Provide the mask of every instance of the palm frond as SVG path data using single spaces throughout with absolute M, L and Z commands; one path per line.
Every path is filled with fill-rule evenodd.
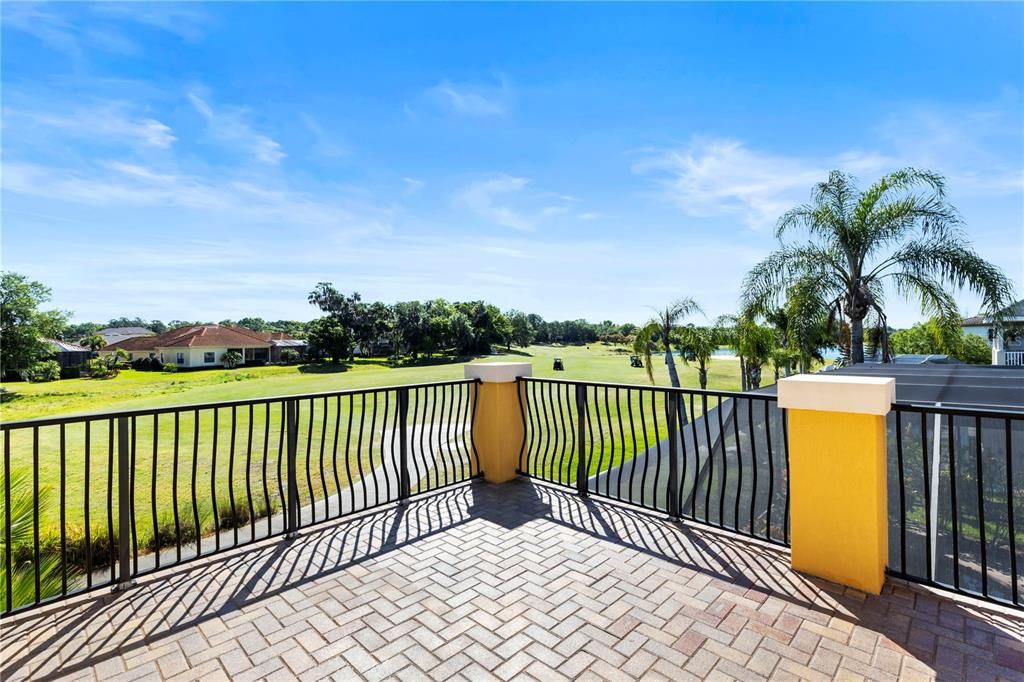
M 803 279 L 811 279 L 817 281 L 823 290 L 842 287 L 845 274 L 835 253 L 815 245 L 800 246 L 785 246 L 771 254 L 751 269 L 743 281 L 741 303 L 744 310 L 755 316 L 762 315 L 780 303 L 787 288 L 797 281 Z
M 652 355 L 652 350 L 654 339 L 661 331 L 661 326 L 659 320 L 651 320 L 641 328 L 637 330 L 635 334 L 633 347 L 634 353 L 643 357 L 643 361 L 649 381 L 653 384 L 655 383 L 653 374 Z
M 965 240 L 950 238 L 936 238 L 910 242 L 899 249 L 888 259 L 874 269 L 872 276 L 880 278 L 896 273 L 916 278 L 929 278 L 941 285 L 948 285 L 981 295 L 983 312 L 996 317 L 1013 301 L 1013 284 L 1000 269 L 979 256 Z M 913 281 L 904 277 L 904 281 Z

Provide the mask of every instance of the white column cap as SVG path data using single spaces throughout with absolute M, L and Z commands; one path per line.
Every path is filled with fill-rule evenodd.
M 895 378 L 826 374 L 803 374 L 781 379 L 777 384 L 778 404 L 779 408 L 880 415 L 887 415 L 895 398 Z
M 503 383 L 514 382 L 519 377 L 532 377 L 532 364 L 520 362 L 497 362 L 493 363 L 464 364 L 464 379 L 478 379 L 487 383 Z

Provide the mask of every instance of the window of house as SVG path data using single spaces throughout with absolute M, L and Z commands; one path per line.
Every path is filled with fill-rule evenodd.
M 185 354 L 182 352 L 177 352 L 176 355 L 176 363 L 182 366 L 185 362 Z
M 159 354 L 160 357 L 159 358 L 162 365 L 165 361 L 164 358 L 164 354 L 165 353 L 161 352 Z
M 204 363 L 211 364 L 215 362 L 215 352 L 204 352 Z
M 128 352 L 128 360 L 131 361 L 135 358 L 133 358 L 133 353 Z

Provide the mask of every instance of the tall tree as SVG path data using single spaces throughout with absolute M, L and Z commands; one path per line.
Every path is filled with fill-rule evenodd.
M 517 310 L 511 310 L 507 314 L 512 330 L 512 341 L 517 345 L 521 347 L 527 347 L 533 342 L 536 332 L 530 321 L 530 316 Z
M 775 348 L 773 333 L 770 328 L 757 324 L 756 320 L 748 315 L 742 315 L 737 319 L 736 330 L 736 347 L 740 356 L 744 358 L 743 368 L 744 390 L 756 390 L 760 387 L 762 372 L 762 367 L 772 359 L 772 352 Z
M 719 337 L 714 328 L 708 327 L 699 327 L 692 325 L 687 325 L 678 332 L 678 342 L 682 359 L 686 365 L 693 361 L 697 366 L 700 389 L 707 389 L 708 373 L 707 367 L 718 347 Z
M 660 310 L 656 310 L 656 314 L 644 327 L 637 331 L 634 343 L 634 351 L 643 357 L 649 379 L 653 383 L 652 349 L 655 343 L 660 341 L 664 350 L 671 385 L 676 388 L 681 387 L 672 349 L 672 336 L 677 327 L 687 317 L 695 313 L 702 313 L 700 306 L 689 297 L 680 299 Z
M 332 363 L 337 364 L 351 357 L 352 337 L 351 330 L 339 323 L 337 319 L 332 316 L 325 316 L 309 323 L 309 329 L 308 338 L 311 354 L 320 360 L 329 359 Z
M 884 324 L 883 296 L 890 289 L 902 296 L 919 298 L 924 313 L 936 316 L 950 325 L 959 323 L 959 310 L 947 287 L 968 289 L 982 296 L 984 311 L 997 316 L 1012 300 L 1012 286 L 1008 278 L 995 266 L 980 258 L 961 231 L 962 221 L 957 211 L 945 201 L 945 178 L 931 171 L 908 168 L 887 174 L 862 193 L 851 176 L 836 170 L 813 190 L 811 203 L 792 208 L 780 218 L 775 233 L 782 247 L 752 269 L 744 280 L 744 307 L 759 312 L 776 305 L 789 287 L 800 281 L 812 284 L 834 314 L 846 317 L 850 327 L 852 363 L 863 363 L 864 319 L 873 314 Z M 801 228 L 807 240 L 800 243 L 782 243 L 783 237 Z
M 51 299 L 51 290 L 41 283 L 14 272 L 6 271 L 0 274 L 0 376 L 5 376 L 10 371 L 24 370 L 50 354 L 50 347 L 41 339 L 58 337 L 65 326 L 67 316 L 59 311 L 44 311 L 39 308 Z

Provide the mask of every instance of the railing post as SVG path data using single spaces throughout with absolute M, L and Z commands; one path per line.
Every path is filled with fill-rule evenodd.
M 411 495 L 411 484 L 409 468 L 409 449 L 408 428 L 409 388 L 399 388 L 398 393 L 398 407 L 399 441 L 400 448 L 399 457 L 399 503 L 404 505 Z
M 676 521 L 680 518 L 679 499 L 679 485 L 678 440 L 679 395 L 675 393 L 669 393 L 666 398 L 667 418 L 667 425 L 669 444 L 668 490 L 667 509 L 669 517 Z
M 587 403 L 586 386 L 578 383 L 575 388 L 575 392 L 577 415 L 577 432 L 576 436 L 577 450 L 576 486 L 578 494 L 585 499 L 588 495 L 588 470 L 586 454 L 586 435 Z
M 781 379 L 778 385 L 778 407 L 787 410 L 788 423 L 791 530 L 791 561 L 794 569 L 875 594 L 879 593 L 884 583 L 888 551 L 887 468 L 887 415 L 895 398 L 895 380 L 891 378 L 812 374 Z
M 518 378 L 532 376 L 532 366 L 528 363 L 480 363 L 463 365 L 465 379 L 479 381 L 473 393 L 473 412 L 472 433 L 481 471 L 485 480 L 491 483 L 502 483 L 515 479 L 522 449 L 525 427 L 520 407 L 521 387 Z
M 292 539 L 298 537 L 299 517 L 299 500 L 297 466 L 298 416 L 297 410 L 298 406 L 295 399 L 286 400 L 287 442 L 287 488 L 286 538 Z
M 129 437 L 129 418 L 124 416 L 117 419 L 118 479 L 118 514 L 119 518 L 118 535 L 118 582 L 113 586 L 113 591 L 125 591 L 135 584 L 131 578 L 131 516 L 133 512 L 131 504 L 131 479 Z

